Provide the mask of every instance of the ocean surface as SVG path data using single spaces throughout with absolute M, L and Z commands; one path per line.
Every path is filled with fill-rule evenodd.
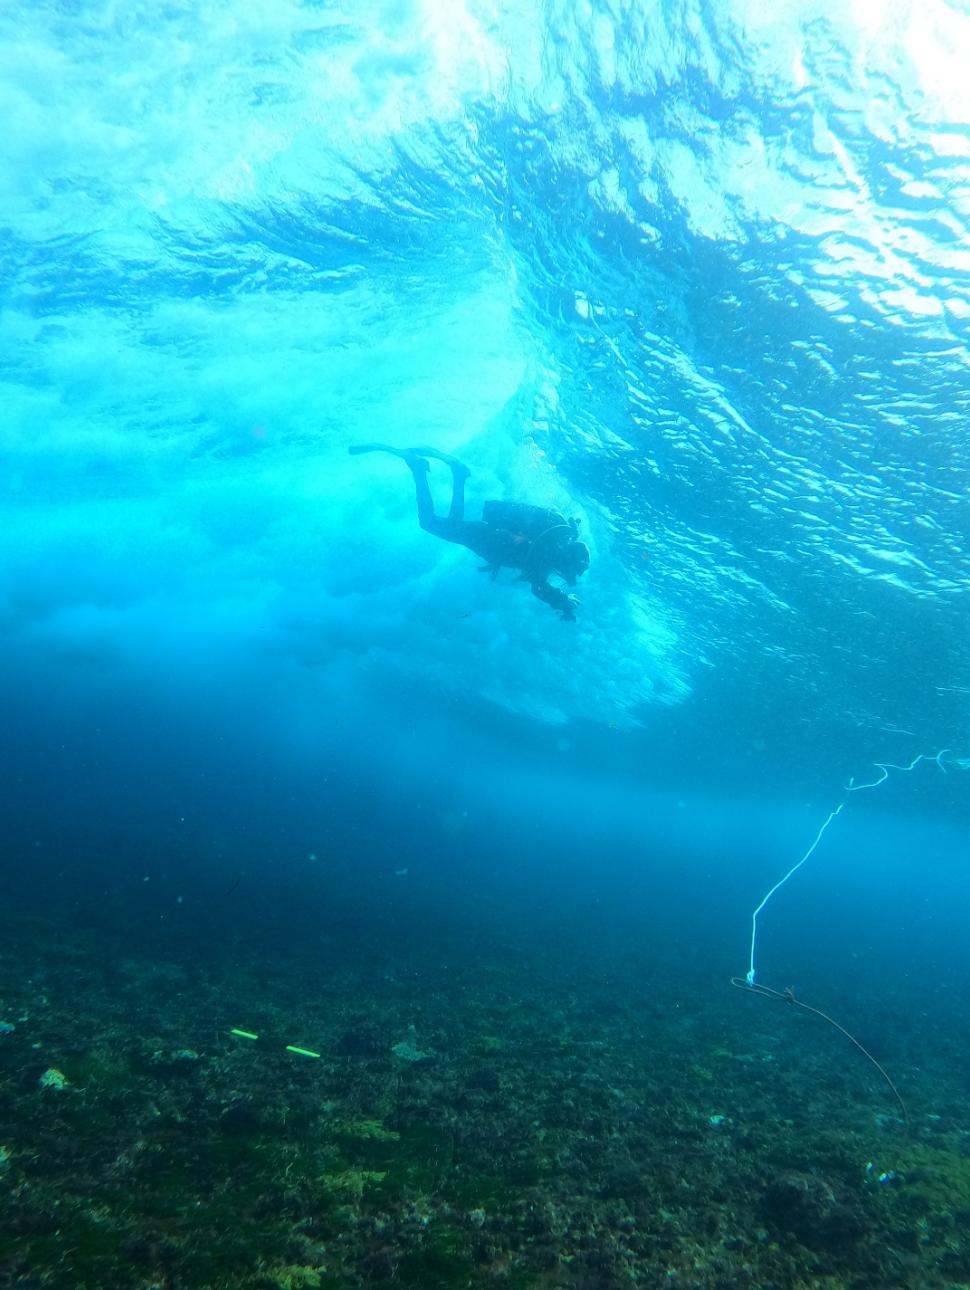
M 970 2 L 962 0 L 222 0 L 28 0 L 0 8 L 0 1287 L 61 1290 L 651 1289 L 957 1290 L 970 1284 Z M 488 577 L 477 554 L 420 528 L 410 461 L 350 446 L 422 447 L 439 516 L 449 508 L 448 454 L 468 467 L 466 519 L 488 501 L 525 502 L 574 521 L 590 555 L 568 620 L 507 567 Z

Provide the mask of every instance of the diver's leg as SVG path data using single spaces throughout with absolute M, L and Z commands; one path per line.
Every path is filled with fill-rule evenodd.
M 440 536 L 448 536 L 440 530 L 446 520 L 435 515 L 427 479 L 428 457 L 440 460 L 449 465 L 452 475 L 452 495 L 447 520 L 458 524 L 464 520 L 464 485 L 471 471 L 456 458 L 430 447 L 421 447 L 402 449 L 380 443 L 366 443 L 350 446 L 348 452 L 353 455 L 381 451 L 397 456 L 407 463 L 415 480 L 419 517 L 422 528 L 436 533 Z
M 458 522 L 464 520 L 464 492 L 465 482 L 469 476 L 470 472 L 463 464 L 454 459 L 449 459 L 452 475 L 452 497 L 448 515 L 449 520 Z
M 452 540 L 448 529 L 448 521 L 436 515 L 428 480 L 429 462 L 425 459 L 412 453 L 402 454 L 403 458 L 410 469 L 415 485 L 419 524 L 422 529 L 437 536 Z
M 464 520 L 464 492 L 465 482 L 470 475 L 470 470 L 457 459 L 436 449 L 427 447 L 416 447 L 401 454 L 408 461 L 413 455 L 423 459 L 432 458 L 442 461 L 449 466 L 452 476 L 452 496 L 447 519 L 457 523 Z
M 435 513 L 428 480 L 429 463 L 422 457 L 410 454 L 405 458 L 415 482 L 419 522 L 422 529 L 445 540 L 465 547 L 478 554 L 482 553 L 483 541 L 487 542 L 490 531 L 487 526 L 480 522 L 465 521 L 462 517 L 464 479 L 468 472 L 462 467 L 455 473 L 451 509 L 448 516 L 442 517 Z M 455 513 L 456 497 L 458 514 Z

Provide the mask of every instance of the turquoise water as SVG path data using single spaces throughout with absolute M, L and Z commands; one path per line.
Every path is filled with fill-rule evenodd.
M 844 802 L 816 850 L 762 911 L 757 976 L 835 1014 L 893 1070 L 920 1134 L 949 1133 L 934 1150 L 966 1151 L 965 1017 L 970 646 L 968 639 L 970 436 L 970 7 L 963 1 L 822 3 L 434 0 L 149 4 L 64 3 L 9 5 L 0 15 L 0 227 L 3 297 L 0 319 L 0 737 L 4 910 L 17 944 L 0 997 L 31 1013 L 15 968 L 32 951 L 41 966 L 60 927 L 101 938 L 184 964 L 224 946 L 222 965 L 294 955 L 282 990 L 317 973 L 324 925 L 348 974 L 389 927 L 408 927 L 429 960 L 494 943 L 512 997 L 530 946 L 552 944 L 551 979 L 583 992 L 567 965 L 575 944 L 637 995 L 613 951 L 688 982 L 684 1004 L 771 1029 L 791 1020 L 729 989 L 749 968 L 751 913 Z M 576 518 L 593 557 L 566 623 L 509 571 L 483 577 L 476 555 L 420 530 L 409 469 L 390 455 L 349 456 L 352 443 L 432 446 L 469 466 L 468 515 L 489 499 L 526 501 Z M 887 1094 L 849 1051 L 859 1101 L 853 1131 L 878 1134 L 871 1107 Z M 246 1018 L 216 1003 L 183 1040 L 198 1049 Z M 908 1285 L 964 1284 L 970 1266 L 944 1267 L 937 1246 Z M 701 1022 L 684 1047 L 696 1063 L 716 1040 Z M 432 461 L 434 498 L 447 505 L 448 469 Z M 169 1280 L 163 1284 L 219 1284 L 212 1270 Z M 355 1263 L 346 1285 L 385 1283 Z M 121 1024 L 102 999 L 90 1026 Z M 15 1062 L 17 1089 L 36 1080 Z

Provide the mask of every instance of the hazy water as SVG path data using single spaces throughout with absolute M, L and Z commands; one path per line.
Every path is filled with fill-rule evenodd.
M 719 990 L 747 965 L 750 911 L 810 844 L 850 777 L 952 750 L 850 801 L 815 855 L 763 913 L 759 965 L 774 984 L 899 1000 L 900 1040 L 917 1001 L 966 988 L 966 864 L 970 675 L 967 625 L 970 417 L 970 10 L 965 3 L 583 3 L 206 3 L 195 5 L 68 3 L 8 7 L 0 17 L 3 465 L 0 481 L 0 724 L 6 910 L 74 910 L 111 927 L 157 920 L 192 952 L 224 918 L 294 926 L 313 965 L 316 913 L 348 901 L 361 919 L 419 920 L 442 908 L 457 929 L 481 919 L 514 935 L 628 936 Z M 522 498 L 579 515 L 594 555 L 576 625 L 562 624 L 521 585 L 480 577 L 475 558 L 418 530 L 408 472 L 392 458 L 347 458 L 347 445 L 368 438 L 437 445 L 470 465 L 469 499 Z

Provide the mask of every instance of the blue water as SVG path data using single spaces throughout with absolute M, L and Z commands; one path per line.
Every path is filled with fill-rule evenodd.
M 206 912 L 293 928 L 313 971 L 315 919 L 334 902 L 349 901 L 361 921 L 446 915 L 454 930 L 484 922 L 525 945 L 534 933 L 629 939 L 737 1004 L 727 978 L 747 971 L 751 910 L 809 846 L 848 783 L 949 750 L 848 801 L 815 853 L 762 913 L 759 974 L 845 1011 L 859 992 L 900 1004 L 879 1041 L 887 1062 L 922 1000 L 966 990 L 970 724 L 970 253 L 970 9 L 965 0 L 870 4 L 602 0 L 144 4 L 64 0 L 6 7 L 0 16 L 2 311 L 0 315 L 0 739 L 4 905 L 10 914 L 79 910 L 105 928 L 147 923 L 203 940 Z M 471 553 L 420 531 L 408 469 L 392 456 L 349 457 L 349 444 L 432 445 L 469 465 L 469 512 L 486 499 L 521 499 L 577 516 L 593 556 L 574 623 L 564 623 L 507 572 L 491 581 Z M 448 472 L 434 463 L 431 482 L 442 505 Z M 940 1079 L 963 1080 L 957 1049 Z

